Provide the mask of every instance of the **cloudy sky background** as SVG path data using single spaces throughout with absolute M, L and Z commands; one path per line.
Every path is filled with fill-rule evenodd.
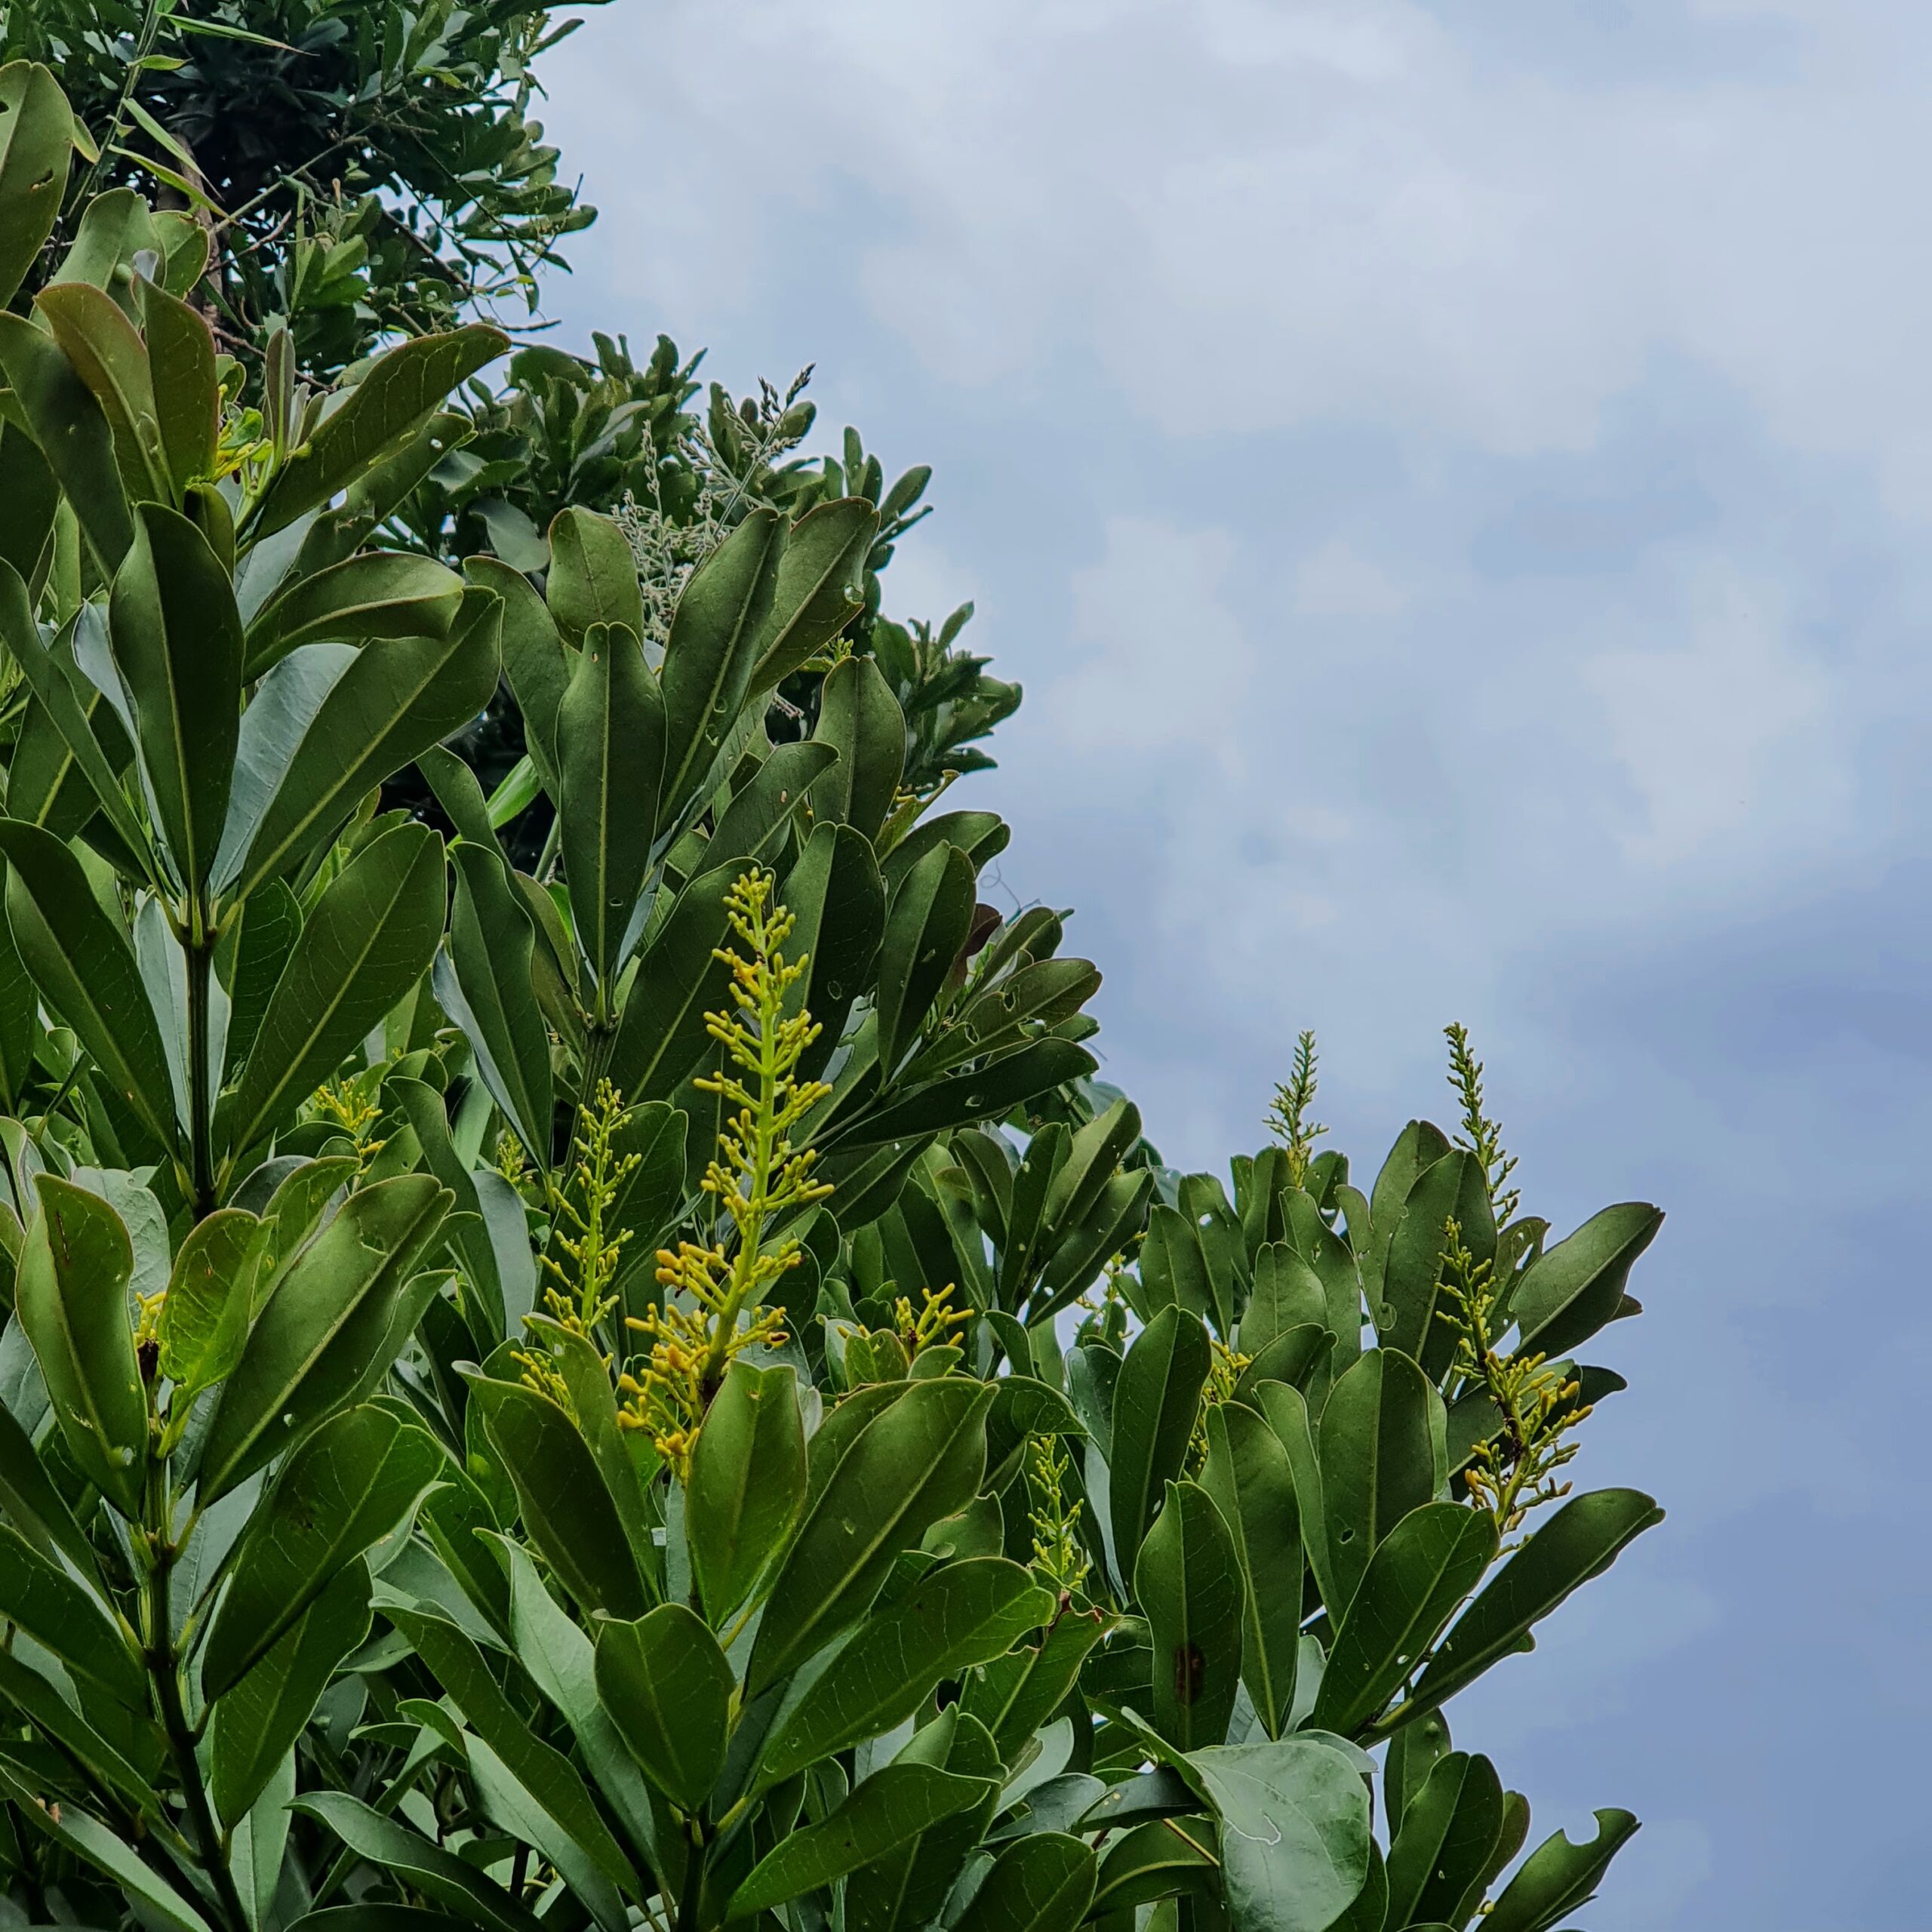
M 1558 1617 L 1537 1654 L 1499 1669 L 1457 1729 L 1535 1803 L 1532 1839 L 1616 1803 L 1646 1820 L 1586 1921 L 1595 1932 L 1904 1932 L 1924 1926 L 1924 1744 L 1932 1697 L 1923 1418 L 1932 1339 L 1919 1233 L 1927 1195 L 1932 677 L 1932 288 L 1923 184 L 1932 164 L 1932 13 L 1897 0 L 971 0 L 968 5 L 617 0 L 547 63 L 551 127 L 604 214 L 552 300 L 563 340 L 666 330 L 739 391 L 815 360 L 824 442 L 852 421 L 894 471 L 930 461 L 937 509 L 888 574 L 894 612 L 934 617 L 973 597 L 971 641 L 1028 693 L 971 796 L 1013 820 L 1004 888 L 1079 911 L 1073 934 L 1104 969 L 1105 1071 L 1134 1094 L 1170 1160 L 1202 1167 L 1249 1148 L 1299 1027 L 1318 1030 L 1334 1137 L 1369 1171 L 1411 1114 L 1447 1115 L 1439 1028 L 1459 1017 L 1474 1029 L 1532 1208 L 1566 1228 L 1612 1199 L 1654 1198 L 1671 1217 L 1633 1284 L 1650 1311 L 1596 1347 L 1633 1385 L 1592 1423 L 1578 1477 L 1654 1491 L 1670 1519 Z

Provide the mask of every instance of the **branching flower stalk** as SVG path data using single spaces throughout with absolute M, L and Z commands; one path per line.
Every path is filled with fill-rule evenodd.
M 783 950 L 795 923 L 791 913 L 772 903 L 770 875 L 754 870 L 740 878 L 725 899 L 728 918 L 742 949 L 720 949 L 715 955 L 731 968 L 734 1012 L 707 1014 L 707 1029 L 725 1051 L 721 1072 L 695 1083 L 731 1106 L 701 1186 L 732 1223 L 734 1244 L 681 1242 L 675 1251 L 659 1251 L 657 1279 L 666 1292 L 661 1305 L 627 1324 L 650 1343 L 641 1368 L 620 1377 L 623 1426 L 645 1430 L 681 1481 L 706 1413 L 733 1358 L 755 1346 L 779 1346 L 785 1340 L 782 1311 L 761 1306 L 763 1296 L 801 1260 L 800 1242 L 790 1234 L 767 1246 L 770 1225 L 829 1195 L 831 1188 L 811 1178 L 816 1151 L 793 1144 L 793 1131 L 830 1090 L 824 1083 L 797 1078 L 799 1063 L 821 1030 L 805 1010 L 786 1011 L 810 956 L 788 963 Z
M 1190 1472 L 1198 1472 L 1208 1455 L 1207 1416 L 1210 1409 L 1232 1400 L 1241 1374 L 1251 1365 L 1251 1358 L 1229 1346 L 1217 1336 L 1211 1335 L 1209 1370 L 1189 1444 L 1188 1465 Z
M 1497 1226 L 1500 1229 L 1514 1217 L 1520 1203 L 1520 1190 L 1507 1186 L 1518 1162 L 1504 1150 L 1500 1122 L 1487 1115 L 1482 1085 L 1484 1065 L 1474 1057 L 1466 1026 L 1454 1022 L 1444 1029 L 1450 1046 L 1450 1083 L 1457 1093 L 1461 1106 L 1462 1131 L 1456 1142 L 1475 1155 L 1483 1169 Z
M 1056 1437 L 1044 1435 L 1033 1438 L 1029 1444 L 1026 1469 L 1034 1567 L 1066 1599 L 1082 1589 L 1091 1565 L 1078 1534 L 1082 1506 L 1077 1498 L 1069 1503 L 1065 1496 L 1065 1482 L 1070 1469 L 1070 1461 Z
M 1534 1508 L 1561 1499 L 1571 1485 L 1557 1481 L 1557 1472 L 1574 1457 L 1581 1444 L 1567 1438 L 1592 1411 L 1580 1401 L 1580 1384 L 1548 1364 L 1543 1354 L 1503 1353 L 1496 1345 L 1496 1291 L 1491 1263 L 1475 1260 L 1453 1217 L 1446 1223 L 1438 1317 L 1448 1323 L 1457 1336 L 1456 1374 L 1465 1386 L 1483 1388 L 1501 1421 L 1498 1433 L 1477 1447 L 1463 1475 L 1472 1500 L 1494 1515 L 1500 1537 L 1515 1534 Z
M 971 1309 L 955 1309 L 949 1303 L 956 1285 L 951 1283 L 937 1291 L 928 1288 L 921 1290 L 922 1305 L 915 1313 L 909 1297 L 897 1297 L 894 1313 L 894 1331 L 910 1360 L 930 1348 L 947 1346 L 954 1340 L 954 1330 L 970 1322 L 973 1316 Z
M 1267 1115 L 1267 1128 L 1287 1152 L 1291 1181 L 1297 1188 L 1305 1186 L 1315 1141 L 1327 1134 L 1327 1128 L 1310 1118 L 1318 1085 L 1315 1035 L 1306 1029 L 1298 1035 L 1290 1079 L 1278 1085 Z

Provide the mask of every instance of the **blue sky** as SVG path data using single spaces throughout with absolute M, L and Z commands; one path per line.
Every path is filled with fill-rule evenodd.
M 1618 1803 L 1647 1823 L 1585 1921 L 1596 1932 L 1917 1932 L 1931 1587 L 1919 1432 L 1932 1334 L 1916 1236 L 1928 1190 L 1932 685 L 1932 275 L 1924 238 L 1932 12 L 1872 0 L 975 0 L 966 5 L 617 0 L 548 62 L 551 128 L 604 212 L 554 299 L 564 338 L 666 330 L 739 390 L 814 361 L 823 427 L 857 423 L 889 467 L 931 462 L 937 508 L 888 574 L 891 608 L 932 617 L 974 598 L 973 641 L 1028 692 L 976 794 L 1014 822 L 1004 886 L 1078 911 L 1072 933 L 1106 971 L 1104 1050 L 1171 1160 L 1202 1167 L 1251 1146 L 1298 1028 L 1318 1030 L 1334 1137 L 1369 1170 L 1411 1113 L 1446 1114 L 1439 1028 L 1472 1028 L 1534 1210 L 1567 1227 L 1613 1199 L 1654 1198 L 1671 1217 L 1633 1284 L 1649 1311 L 1598 1345 L 1632 1386 L 1593 1420 L 1577 1476 L 1654 1491 L 1670 1518 L 1491 1679 L 1457 1730 L 1533 1798 L 1538 1833 Z

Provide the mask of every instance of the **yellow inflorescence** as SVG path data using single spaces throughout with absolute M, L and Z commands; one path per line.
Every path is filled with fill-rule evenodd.
M 735 1228 L 735 1247 L 685 1242 L 657 1256 L 663 1303 L 627 1324 L 649 1343 L 641 1364 L 620 1378 L 623 1426 L 645 1431 L 681 1479 L 706 1412 L 732 1358 L 755 1346 L 777 1346 L 785 1340 L 781 1312 L 760 1306 L 764 1294 L 800 1261 L 799 1242 L 788 1235 L 767 1248 L 764 1230 L 771 1220 L 823 1199 L 832 1189 L 811 1178 L 815 1152 L 793 1144 L 793 1131 L 831 1090 L 822 1083 L 795 1078 L 800 1060 L 820 1032 L 807 1011 L 785 1010 L 809 958 L 787 962 L 782 950 L 795 923 L 789 912 L 771 903 L 769 876 L 752 871 L 738 879 L 725 900 L 730 923 L 743 950 L 719 949 L 715 956 L 731 968 L 734 1012 L 707 1014 L 707 1031 L 724 1049 L 724 1068 L 696 1084 L 731 1106 L 702 1186 Z
M 312 1103 L 316 1115 L 341 1129 L 353 1143 L 359 1171 L 365 1171 L 387 1143 L 368 1138 L 370 1131 L 380 1119 L 381 1111 L 378 1101 L 364 1091 L 358 1079 L 352 1077 L 337 1082 L 325 1082 L 316 1092 Z
M 915 1357 L 928 1348 L 948 1345 L 954 1340 L 952 1331 L 972 1320 L 972 1310 L 953 1309 L 949 1304 L 956 1285 L 950 1283 L 936 1291 L 928 1287 L 921 1291 L 922 1306 L 915 1315 L 910 1298 L 901 1296 L 896 1300 L 894 1314 L 894 1331 L 909 1357 Z
M 1251 1365 L 1251 1358 L 1230 1348 L 1217 1337 L 1210 1336 L 1211 1355 L 1208 1373 L 1189 1444 L 1189 1468 L 1198 1469 L 1208 1455 L 1207 1417 L 1209 1408 L 1231 1400 L 1242 1373 Z
M 1078 1498 L 1069 1503 L 1063 1487 L 1071 1464 L 1055 1437 L 1035 1437 L 1029 1444 L 1026 1474 L 1034 1565 L 1057 1591 L 1069 1595 L 1081 1588 L 1090 1571 L 1090 1561 L 1077 1535 L 1082 1508 Z

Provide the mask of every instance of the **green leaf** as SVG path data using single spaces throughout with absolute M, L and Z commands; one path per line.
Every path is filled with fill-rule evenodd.
M 472 583 L 500 595 L 503 607 L 503 667 L 525 725 L 526 742 L 545 785 L 554 798 L 558 788 L 557 717 L 571 679 L 573 654 L 564 646 L 546 605 L 522 573 L 492 557 L 473 557 L 465 561 L 464 571 Z
M 320 506 L 408 443 L 454 389 L 505 351 L 508 340 L 494 328 L 474 324 L 441 334 L 417 337 L 381 355 L 303 445 L 285 463 L 253 518 L 253 536 L 259 540 Z
M 1052 1088 L 1091 1076 L 1098 1064 L 1085 1049 L 1064 1039 L 1042 1038 L 1001 1056 L 978 1069 L 947 1076 L 914 1088 L 894 1103 L 863 1115 L 835 1137 L 841 1151 L 943 1131 L 975 1121 L 998 1118 Z
M 1199 1480 L 1220 1512 L 1232 1537 L 1244 1588 L 1241 1669 L 1252 1702 L 1269 1736 L 1278 1737 L 1286 1727 L 1294 1701 L 1303 1595 L 1303 1558 L 1295 1482 L 1285 1447 L 1258 1413 L 1232 1402 L 1211 1407 L 1207 1417 L 1208 1456 Z
M 464 759 L 443 746 L 434 746 L 420 754 L 416 761 L 418 771 L 460 838 L 500 854 L 488 803 L 485 799 L 476 772 Z M 528 757 L 519 761 L 519 767 L 528 767 Z
M 404 552 L 361 552 L 311 574 L 294 575 L 248 626 L 245 676 L 251 683 L 291 650 L 316 641 L 350 641 L 448 635 L 465 593 L 463 579 L 432 558 Z
M 153 1727 L 125 1709 L 100 1706 L 85 1694 L 76 1701 L 71 1681 L 60 1688 L 11 1650 L 0 1650 L 0 1708 L 8 1708 L 17 1722 L 29 1722 L 64 1755 L 88 1772 L 96 1785 L 125 1800 L 126 1808 L 151 1820 L 164 1816 L 162 1801 L 146 1777 L 117 1744 L 109 1740 L 75 1703 L 91 1703 L 129 1749 L 151 1764 L 158 1763 L 163 1741 Z
M 1093 1904 L 1093 1916 L 1097 1920 L 1168 1897 L 1219 1898 L 1218 1861 L 1197 1841 L 1192 1828 L 1171 1829 L 1164 1818 L 1153 1818 L 1130 1827 L 1106 1847 Z M 1202 1825 L 1200 1835 L 1209 1835 L 1209 1828 Z M 1196 1802 L 1189 1793 L 1189 1807 Z
M 413 1890 L 448 1907 L 464 1919 L 491 1932 L 537 1932 L 541 1922 L 519 1905 L 508 1891 L 468 1862 L 343 1792 L 316 1791 L 297 1798 L 290 1807 L 324 1824 L 355 1854 L 400 1877 Z
M 772 689 L 835 639 L 863 606 L 863 568 L 878 528 L 878 516 L 870 504 L 859 498 L 848 498 L 819 504 L 792 526 L 780 560 L 771 607 L 756 637 L 750 691 L 752 694 Z
M 18 424 L 0 420 L 0 557 L 37 592 L 51 564 L 55 526 L 61 500 L 59 486 L 45 459 L 25 429 Z
M 410 1303 L 416 1269 L 438 1234 L 453 1197 L 427 1175 L 401 1175 L 365 1186 L 352 1195 L 288 1267 L 254 1324 L 238 1364 L 221 1390 L 199 1466 L 197 1500 L 205 1506 L 299 1441 L 324 1417 L 371 1391 L 408 1337 L 392 1331 Z
M 51 337 L 23 316 L 0 312 L 0 369 L 74 513 L 99 572 L 111 577 L 133 539 L 133 523 L 115 460 L 113 433 L 99 402 Z
M 1663 1514 L 1649 1496 L 1628 1489 L 1608 1489 L 1574 1497 L 1565 1503 L 1510 1557 L 1455 1625 L 1419 1679 L 1411 1698 L 1393 1715 L 1398 1722 L 1444 1703 L 1505 1655 L 1534 1647 L 1528 1631 L 1580 1586 L 1603 1572 L 1635 1537 L 1663 1520 Z
M 500 607 L 494 598 L 471 598 L 447 638 L 383 641 L 349 653 L 346 646 L 306 646 L 275 667 L 244 718 L 238 759 L 251 751 L 250 722 L 273 688 L 285 693 L 274 726 L 261 728 L 261 751 L 275 787 L 248 812 L 231 810 L 214 883 L 232 897 L 245 897 L 265 880 L 296 866 L 339 826 L 362 797 L 430 746 L 475 718 L 496 689 L 500 663 Z M 236 807 L 243 804 L 243 786 L 237 781 Z
M 971 1380 L 946 1379 L 915 1383 L 868 1421 L 817 1494 L 803 1524 L 771 1587 L 746 1674 L 748 1694 L 755 1696 L 856 1623 L 870 1607 L 898 1554 L 916 1546 L 930 1526 L 963 1507 L 976 1494 L 986 1462 L 984 1420 L 993 1390 Z
M 131 1709 L 145 1712 L 147 1700 L 147 1676 L 128 1634 L 109 1617 L 97 1595 L 42 1553 L 12 1524 L 0 1524 L 0 1617 L 32 1635 L 76 1674 L 102 1686 Z
M 212 477 L 216 469 L 220 422 L 221 393 L 217 374 L 214 340 L 208 324 L 192 307 L 153 281 L 143 279 L 140 291 L 146 348 L 162 448 L 175 497 L 180 500 L 192 483 Z
M 1296 1327 L 1308 1324 L 1325 1325 L 1327 1315 L 1326 1295 L 1320 1278 L 1312 1266 L 1284 1242 L 1264 1245 L 1257 1256 L 1254 1283 L 1248 1302 L 1240 1318 L 1236 1343 L 1239 1352 L 1254 1361 L 1275 1340 Z
M 281 1125 L 415 984 L 429 967 L 443 930 L 446 884 L 441 838 L 420 823 L 397 825 L 369 843 L 328 888 L 305 922 L 269 1004 L 236 1088 L 218 1112 L 217 1136 L 223 1148 L 246 1149 Z
M 217 968 L 229 998 L 229 1016 L 225 1054 L 225 1080 L 239 1071 L 252 1048 L 270 1001 L 300 933 L 303 921 L 300 904 L 291 890 L 281 881 L 271 881 L 258 889 L 242 906 L 229 943 L 217 950 Z
M 1095 1851 L 1078 1838 L 1050 1831 L 1023 1836 L 1002 1850 L 957 1924 L 954 1932 L 1071 1932 L 1085 1918 L 1096 1890 L 1098 1863 Z
M 1371 1847 L 1368 1791 L 1351 1759 L 1331 1744 L 1312 1738 L 1289 1738 L 1276 1742 L 1214 1747 L 1192 1753 L 1188 1764 L 1214 1806 L 1219 1821 L 1224 1899 L 1233 1932 L 1325 1932 L 1359 1894 L 1368 1878 Z
M 386 1409 L 366 1404 L 336 1414 L 316 1429 L 288 1460 L 265 1503 L 257 1509 L 202 1660 L 203 1687 L 210 1699 L 218 1698 L 248 1674 L 340 1573 L 408 1521 L 445 1466 L 445 1452 L 427 1434 L 402 1424 Z
M 540 1172 L 549 1168 L 554 1103 L 549 1034 L 537 1001 L 531 971 L 537 937 L 533 919 L 494 841 L 486 848 L 463 838 L 451 849 L 457 881 L 446 952 L 435 961 L 437 1001 L 463 1029 L 476 1057 L 478 1072 Z
M 1160 1734 L 1183 1752 L 1223 1740 L 1234 1706 L 1241 1668 L 1244 1592 L 1234 1543 L 1220 1512 L 1204 1491 L 1192 1482 L 1168 1482 L 1163 1508 L 1141 1545 L 1134 1571 L 1134 1592 L 1148 1622 L 1153 1651 L 1152 1719 Z
M 139 1516 L 148 1444 L 148 1408 L 129 1324 L 127 1291 L 134 1262 L 127 1229 L 108 1201 L 49 1173 L 35 1177 L 40 1210 L 28 1228 L 15 1283 L 17 1311 L 45 1380 L 57 1422 L 75 1463 L 125 1516 Z
M 789 1537 L 804 1506 L 807 1480 L 806 1444 L 793 1370 L 786 1364 L 761 1370 L 741 1358 L 731 1364 L 698 1435 L 686 1490 L 685 1525 L 694 1577 L 707 1616 L 720 1628 L 746 1599 Z
M 17 60 L 0 68 L 0 307 L 10 302 L 51 233 L 62 203 L 70 162 L 72 118 L 67 100 L 51 72 L 42 64 Z
M 812 783 L 838 756 L 830 746 L 808 741 L 779 746 L 768 755 L 751 779 L 734 795 L 703 847 L 705 864 L 712 866 L 731 859 L 770 861 L 778 858 L 792 822 L 803 808 Z M 796 942 L 786 950 L 797 954 Z
M 853 1004 L 869 987 L 871 971 L 884 930 L 886 900 L 880 872 L 870 841 L 848 826 L 816 826 L 780 889 L 779 899 L 795 918 L 790 956 L 808 961 L 806 977 L 793 996 L 823 1029 L 817 1048 L 808 1051 L 808 1068 L 823 1067 L 838 1042 Z
M 919 1035 L 919 1030 L 958 958 L 970 933 L 977 895 L 976 878 L 970 860 L 955 847 L 937 847 L 915 866 L 892 896 L 880 952 L 875 1005 L 878 1017 L 880 1066 L 888 1081 Z
M 1389 1896 L 1385 1921 L 1399 1927 L 1434 1922 L 1460 1927 L 1467 1922 L 1481 1902 L 1483 1888 L 1506 1820 L 1505 1795 L 1493 1764 L 1485 1757 L 1456 1752 L 1440 1759 L 1404 1814 L 1387 1857 L 1386 1877 Z
M 764 626 L 771 611 L 784 526 L 777 511 L 761 506 L 753 510 L 700 565 L 683 590 L 671 626 L 660 675 L 666 731 L 660 814 L 665 823 L 675 823 L 692 798 L 703 789 L 718 752 L 735 726 L 747 696 Z
M 601 982 L 608 984 L 621 968 L 638 900 L 649 872 L 657 830 L 659 797 L 666 729 L 663 697 L 645 661 L 637 635 L 626 629 L 594 625 L 588 633 L 558 712 L 560 843 L 579 946 Z
M 1380 1295 L 1371 1310 L 1384 1347 L 1392 1347 L 1416 1359 L 1432 1381 L 1446 1373 L 1454 1354 L 1455 1332 L 1448 1322 L 1436 1318 L 1447 1222 L 1453 1217 L 1477 1265 L 1494 1260 L 1497 1238 L 1486 1177 L 1480 1161 L 1468 1150 L 1457 1148 L 1420 1173 L 1409 1192 L 1400 1223 L 1387 1249 Z
M 1330 1566 L 1325 1510 L 1320 1467 L 1306 1399 L 1300 1391 L 1284 1383 L 1263 1382 L 1254 1389 L 1252 1400 L 1287 1454 L 1295 1487 L 1303 1551 L 1324 1604 L 1339 1601 L 1340 1593 Z
M 645 626 L 637 561 L 622 528 L 614 518 L 574 504 L 557 513 L 549 529 L 550 565 L 546 580 L 546 601 L 558 631 L 571 645 L 582 647 L 592 629 L 598 625 L 624 629 L 641 642 Z
M 672 1094 L 712 1048 L 705 1015 L 728 1005 L 730 968 L 715 956 L 730 936 L 724 897 L 745 868 L 733 862 L 702 875 L 685 886 L 641 957 L 627 995 L 611 1053 L 609 1078 L 632 1103 L 664 1098 Z
M 42 1463 L 26 1429 L 6 1403 L 11 1390 L 0 1386 L 0 1509 L 42 1555 L 57 1563 L 63 1558 L 90 1585 L 100 1582 L 97 1562 L 91 1547 Z M 22 1351 L 31 1363 L 31 1350 Z
M 1639 1828 L 1637 1819 L 1628 1811 L 1601 1808 L 1594 1814 L 1598 1829 L 1589 1843 L 1577 1846 L 1561 1832 L 1543 1842 L 1523 1864 L 1483 1921 L 1484 1932 L 1547 1932 L 1592 1898 L 1612 1859 Z
M 1604 1209 L 1531 1263 L 1510 1303 L 1510 1312 L 1521 1331 L 1520 1350 L 1558 1356 L 1569 1353 L 1619 1315 L 1629 1270 L 1654 1239 L 1664 1219 L 1661 1211 L 1646 1204 L 1626 1202 Z
M 1333 1641 L 1310 1723 L 1349 1737 L 1374 1721 L 1427 1654 L 1430 1646 L 1496 1557 L 1498 1541 L 1494 1521 L 1487 1512 L 1452 1503 L 1430 1503 L 1404 1515 L 1375 1549 Z
M 106 291 L 83 281 L 71 281 L 43 288 L 35 298 L 35 307 L 48 325 L 60 351 L 95 397 L 109 423 L 123 485 L 136 498 L 171 502 L 174 491 L 164 452 L 146 346 L 127 313 Z
M 622 1738 L 652 1782 L 681 1810 L 695 1815 L 709 1798 L 724 1766 L 734 1675 L 712 1632 L 694 1613 L 681 1604 L 665 1604 L 637 1621 L 604 1621 L 596 1633 L 595 1677 L 600 1698 Z
M 942 1820 L 985 1798 L 992 1780 L 957 1775 L 918 1762 L 894 1761 L 863 1782 L 823 1820 L 793 1831 L 753 1868 L 731 1897 L 727 1918 L 749 1917 L 827 1884 L 882 1856 Z
M 872 1611 L 768 1740 L 760 1775 L 774 1783 L 865 1739 L 884 1734 L 914 1713 L 937 1684 L 1003 1655 L 1027 1632 L 1044 1626 L 1053 1615 L 1056 1599 L 1017 1564 L 992 1555 L 944 1564 Z
M 473 1374 L 469 1378 L 472 1401 L 481 1405 L 487 1437 L 515 1489 L 526 1532 L 586 1616 L 600 1611 L 624 1620 L 641 1617 L 651 1606 L 611 1494 L 586 1443 L 569 1417 L 548 1398 L 525 1386 Z
M 109 617 L 113 656 L 128 689 L 149 794 L 161 829 L 183 884 L 197 892 L 209 877 L 226 812 L 238 741 L 242 685 L 242 631 L 229 576 L 198 528 L 178 512 L 156 503 L 139 506 L 134 540 L 113 583 Z
M 906 721 L 897 700 L 873 659 L 851 657 L 840 661 L 823 681 L 813 740 L 835 752 L 838 761 L 812 788 L 812 809 L 817 819 L 849 824 L 872 841 L 876 840 L 899 790 L 906 756 Z
M 226 1208 L 197 1223 L 183 1240 L 175 1257 L 157 1326 L 160 1368 L 177 1386 L 171 1401 L 181 1405 L 230 1373 L 241 1355 L 267 1249 L 261 1223 L 253 1214 Z
M 1340 1600 L 1324 1598 L 1333 1619 L 1344 1614 L 1377 1546 L 1404 1516 L 1429 1502 L 1438 1490 L 1434 1445 L 1444 1435 L 1441 1398 L 1410 1356 L 1385 1346 L 1364 1355 L 1335 1384 L 1321 1414 L 1318 1441 L 1330 1574 Z
M 318 1703 L 338 1666 L 365 1640 L 371 1626 L 371 1583 L 366 1564 L 355 1560 L 341 1569 L 291 1617 L 281 1621 L 278 1636 L 242 1678 L 217 1697 L 212 1724 L 212 1795 L 223 1826 L 232 1829 L 247 1816 L 313 1717 Z
M 1157 1313 L 1130 1346 L 1115 1386 L 1109 1459 L 1109 1500 L 1114 1550 L 1123 1580 L 1131 1577 L 1141 1545 L 1170 1482 L 1181 1475 L 1209 1368 L 1211 1352 L 1207 1332 L 1198 1317 L 1171 1305 Z

